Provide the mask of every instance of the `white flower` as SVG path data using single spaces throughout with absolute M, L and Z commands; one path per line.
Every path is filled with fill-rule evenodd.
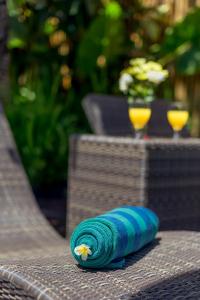
M 81 259 L 84 261 L 86 261 L 88 257 L 88 255 L 91 255 L 92 253 L 89 246 L 85 245 L 86 244 L 82 244 L 80 245 L 76 247 L 75 246 L 74 252 L 77 256 L 81 256 Z
M 123 73 L 120 78 L 119 81 L 119 87 L 120 91 L 125 92 L 127 92 L 130 84 L 133 82 L 133 79 L 131 75 L 127 73 Z
M 168 76 L 168 72 L 164 70 L 159 71 L 151 70 L 153 71 L 150 71 L 147 73 L 147 77 L 149 81 L 153 83 L 158 84 L 163 81 L 164 81 L 167 76 Z

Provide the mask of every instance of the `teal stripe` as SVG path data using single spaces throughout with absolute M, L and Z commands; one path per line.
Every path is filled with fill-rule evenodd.
M 127 246 L 128 242 L 128 234 L 125 226 L 124 223 L 119 220 L 114 215 L 107 213 L 109 214 L 103 214 L 105 215 L 98 217 L 102 219 L 103 218 L 112 222 L 113 226 L 115 226 L 118 232 L 118 240 L 117 244 L 116 257 L 114 258 L 119 258 L 124 256 L 125 250 Z
M 148 241 L 149 243 L 149 226 L 148 222 L 147 222 L 142 214 L 141 215 L 137 208 L 138 207 L 132 207 L 128 208 L 124 208 L 126 209 L 130 209 L 131 212 L 138 215 L 137 216 L 137 218 L 135 214 L 135 218 L 137 219 L 137 223 L 138 222 L 141 229 L 141 240 L 140 247 L 143 247 Z
M 144 220 L 147 226 L 147 229 L 145 237 L 146 237 L 146 241 L 147 243 L 153 239 L 155 234 L 155 227 L 152 223 L 150 218 L 149 217 L 146 209 L 139 207 L 135 207 L 134 210 L 139 213 Z
M 130 208 L 131 210 L 133 209 L 137 211 L 138 210 L 139 210 L 144 213 L 146 213 L 151 220 L 154 225 L 158 230 L 159 220 L 157 216 L 153 211 L 146 207 L 140 206 L 132 207 L 134 206 L 123 206 L 123 208 Z
M 134 217 L 139 226 L 141 230 L 141 236 L 139 246 L 139 248 L 143 246 L 146 242 L 146 238 L 147 226 L 145 222 L 142 217 L 138 213 L 133 210 L 129 208 L 123 207 L 124 208 L 119 208 L 112 210 L 116 212 L 118 211 L 125 212 L 129 214 Z
M 134 234 L 134 238 L 131 242 L 132 248 L 131 246 L 131 251 L 129 252 L 137 251 L 139 248 L 140 241 L 141 237 L 140 228 L 137 222 L 136 222 L 134 217 L 123 211 L 118 211 L 117 213 L 121 216 L 126 218 L 131 224 L 130 231 L 133 226 Z M 111 212 L 114 214 L 116 214 L 116 212 Z
M 110 216 L 115 218 L 123 223 L 126 229 L 126 231 L 128 238 L 128 243 L 126 248 L 124 252 L 124 256 L 133 251 L 133 242 L 135 238 L 135 229 L 132 223 L 126 218 L 120 215 L 115 212 L 116 213 L 107 213 L 106 216 Z
M 149 209 L 148 210 L 148 215 L 152 222 L 155 226 L 158 230 L 159 221 L 158 217 Z
M 148 224 L 151 226 L 152 236 L 153 234 L 152 238 L 149 235 L 150 241 L 153 238 L 157 232 L 158 228 L 158 220 L 155 214 L 151 213 L 151 211 L 149 209 L 145 208 L 145 209 L 142 207 L 135 207 L 134 209 L 140 213 L 142 217 L 143 213 L 148 220 Z

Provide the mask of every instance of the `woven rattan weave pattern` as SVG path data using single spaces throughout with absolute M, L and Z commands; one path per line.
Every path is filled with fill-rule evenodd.
M 15 145 L 6 119 L 1 108 L 0 113 L 0 274 L 4 270 L 3 265 L 13 259 L 22 259 L 22 261 L 26 258 L 46 256 L 51 255 L 55 255 L 61 248 L 64 254 L 64 242 L 50 226 L 46 220 L 42 215 L 37 205 L 33 196 L 25 174 L 21 166 L 20 160 L 16 151 Z M 6 299 L 4 293 L 3 293 L 0 299 Z M 4 281 L 4 291 L 6 285 Z
M 29 300 L 35 299 L 39 300 L 86 299 L 128 299 L 172 299 L 171 295 L 175 297 L 182 295 L 187 295 L 188 299 L 200 299 L 199 279 L 200 259 L 200 233 L 190 232 L 165 232 L 159 235 L 159 239 L 141 251 L 127 258 L 126 268 L 122 270 L 110 271 L 95 271 L 83 270 L 76 265 L 70 254 L 68 245 L 51 228 L 41 214 L 36 204 L 15 148 L 6 119 L 1 110 L 0 115 L 0 233 L 0 299 Z M 86 203 L 90 209 L 93 202 Z M 87 210 L 82 217 L 88 217 Z M 99 200 L 95 203 L 98 209 Z M 101 194 L 103 199 L 106 194 Z
M 122 270 L 108 271 L 92 271 L 80 269 L 73 261 L 68 252 L 64 255 L 61 251 L 57 251 L 56 255 L 47 257 L 38 257 L 13 261 L 11 260 L 4 265 L 4 272 L 0 271 L 0 276 L 4 281 L 4 294 L 13 295 L 13 289 L 17 289 L 17 293 L 23 293 L 26 295 L 18 299 L 27 299 L 28 295 L 35 299 L 53 300 L 72 299 L 108 299 L 150 299 L 154 300 L 159 299 L 164 299 L 169 300 L 178 298 L 183 299 L 200 299 L 199 275 L 200 271 L 199 249 L 200 241 L 200 233 L 188 232 L 181 232 L 165 232 L 159 235 L 156 241 L 142 250 L 127 258 L 126 268 Z M 12 285 L 8 282 L 12 281 Z M 7 299 L 2 297 L 0 299 Z
M 1 254 L 6 253 L 11 250 L 17 253 L 18 249 L 31 250 L 35 248 L 47 246 L 52 244 L 54 240 L 54 244 L 61 240 L 55 231 L 49 226 L 47 222 L 41 214 L 39 209 L 36 204 L 25 174 L 21 166 L 20 160 L 17 154 L 13 140 L 12 141 L 10 130 L 1 109 L 0 116 L 0 202 L 1 206 L 0 215 L 1 250 Z M 20 247 L 23 243 L 24 247 Z
M 91 216 L 124 204 L 137 205 L 145 205 L 155 211 L 160 217 L 162 229 L 199 229 L 200 221 L 200 140 L 196 139 L 184 139 L 177 141 L 170 139 L 155 139 L 144 141 L 138 141 L 131 138 L 110 137 L 91 135 L 74 135 L 71 139 L 69 189 L 69 206 L 68 210 L 69 214 L 69 225 L 71 229 L 87 216 Z

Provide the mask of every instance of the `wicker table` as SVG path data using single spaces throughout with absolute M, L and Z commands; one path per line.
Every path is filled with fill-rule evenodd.
M 69 167 L 68 218 L 69 230 L 73 229 L 75 225 L 83 219 L 103 212 L 117 206 L 125 204 L 138 205 L 143 205 L 152 209 L 159 215 L 161 222 L 161 229 L 199 229 L 200 225 L 200 140 L 196 139 L 184 139 L 176 141 L 171 139 L 156 139 L 140 141 L 129 138 L 110 137 L 90 135 L 75 135 L 71 137 L 71 142 Z

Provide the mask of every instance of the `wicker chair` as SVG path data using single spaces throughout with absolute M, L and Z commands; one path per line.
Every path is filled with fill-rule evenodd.
M 131 127 L 128 115 L 128 107 L 127 102 L 124 97 L 106 95 L 94 94 L 88 94 L 83 100 L 82 104 L 86 115 L 89 121 L 91 127 L 94 133 L 98 135 L 125 136 L 133 136 L 134 132 L 133 128 Z M 169 105 L 167 101 L 162 99 L 159 99 L 152 102 L 151 106 L 152 110 L 152 114 L 147 128 L 147 135 L 151 137 L 170 137 L 174 134 L 167 120 L 167 112 Z M 182 131 L 182 137 L 188 137 L 189 135 L 188 129 L 185 127 Z
M 0 299 L 4 300 L 9 299 L 26 299 L 51 300 L 76 299 L 171 299 L 183 295 L 182 300 L 186 294 L 188 299 L 200 299 L 199 277 L 200 261 L 199 249 L 200 245 L 200 232 L 167 232 L 159 233 L 157 240 L 137 253 L 127 258 L 126 269 L 114 271 L 98 271 L 83 270 L 77 266 L 71 257 L 68 243 L 63 241 L 50 226 L 41 214 L 37 206 L 21 164 L 6 120 L 1 109 L 0 116 L 0 244 Z M 75 220 L 79 217 L 77 210 L 73 212 Z M 90 215 L 89 210 L 80 217 L 84 218 Z M 184 278 L 184 289 L 178 278 Z M 70 202 L 77 200 L 71 196 Z M 70 170 L 70 183 L 73 175 Z M 90 206 L 89 202 L 84 205 Z M 70 189 L 72 192 L 73 184 Z
M 177 229 L 196 230 L 200 229 L 200 149 L 200 139 L 182 139 L 177 141 L 172 139 L 152 139 L 144 141 L 138 141 L 132 138 L 113 137 L 90 135 L 73 135 L 71 138 L 71 147 L 69 164 L 70 169 L 68 202 L 69 232 L 83 219 L 87 216 L 91 216 L 124 204 L 147 206 L 156 212 L 160 218 L 162 230 L 172 230 Z
M 127 258 L 127 264 L 125 269 L 111 272 L 102 271 L 98 272 L 80 269 L 72 260 L 67 243 L 51 228 L 40 212 L 32 193 L 22 166 L 8 125 L 2 110 L 0 108 L 0 299 L 5 300 L 9 299 L 16 300 L 24 299 L 28 300 L 35 299 L 39 300 L 90 299 L 170 299 L 178 297 L 184 299 L 200 299 L 199 279 L 200 257 L 199 253 L 200 239 L 200 234 L 193 232 L 167 232 L 160 234 L 156 241 L 136 254 Z M 5 17 L 5 1 L 0 1 L 0 20 Z M 89 213 L 84 213 L 83 217 L 88 217 Z M 72 184 L 70 191 L 74 190 Z M 74 211 L 77 220 L 76 212 Z

